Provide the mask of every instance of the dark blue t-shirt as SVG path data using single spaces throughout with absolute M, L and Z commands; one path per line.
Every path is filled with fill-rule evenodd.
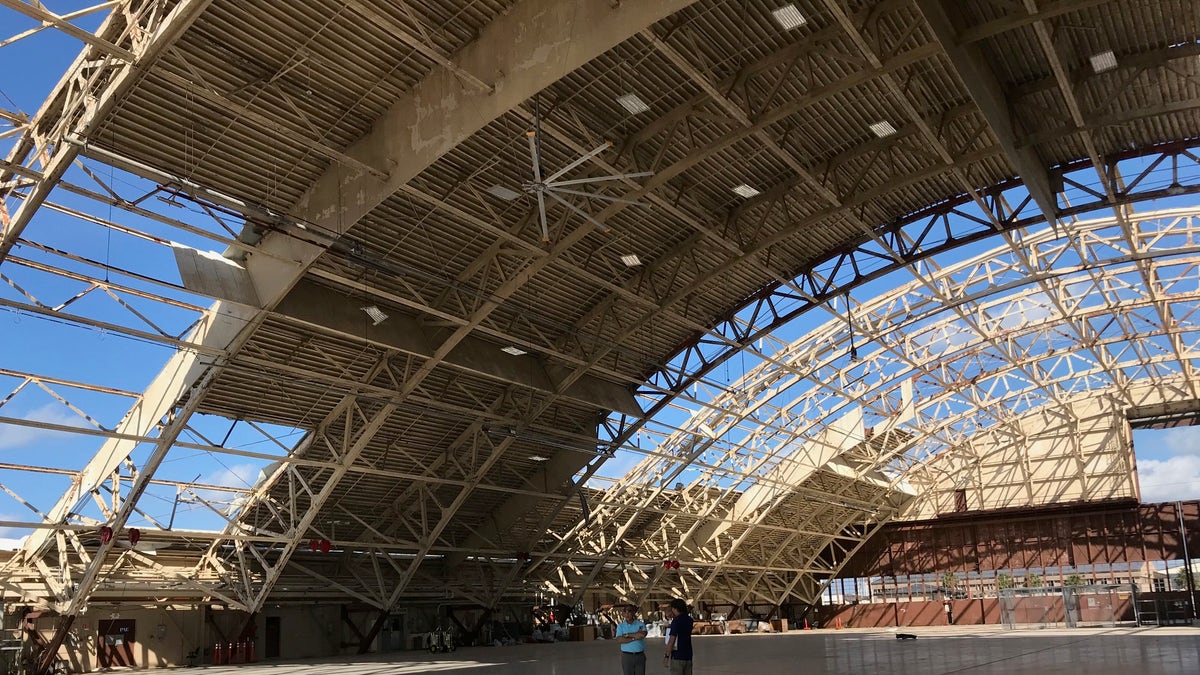
M 675 645 L 671 655 L 672 660 L 691 661 L 693 657 L 692 643 L 691 639 L 692 635 L 693 620 L 688 614 L 681 614 L 672 620 L 670 627 L 670 636 L 675 637 Z

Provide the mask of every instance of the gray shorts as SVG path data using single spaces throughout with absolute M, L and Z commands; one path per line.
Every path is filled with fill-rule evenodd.
M 685 661 L 672 659 L 669 666 L 669 671 L 670 675 L 692 675 L 692 661 L 690 660 Z
M 621 662 L 623 675 L 645 675 L 646 671 L 646 656 L 645 652 L 630 653 L 628 652 L 621 652 Z

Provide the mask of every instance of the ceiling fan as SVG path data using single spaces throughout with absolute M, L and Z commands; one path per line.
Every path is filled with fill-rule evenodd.
M 577 187 L 600 183 L 652 176 L 655 172 L 640 172 L 561 180 L 566 174 L 613 146 L 609 140 L 548 176 L 543 176 L 541 149 L 540 98 L 535 98 L 534 127 L 527 134 L 533 172 L 533 179 L 522 184 L 523 191 L 536 197 L 542 241 L 547 243 L 550 239 L 547 223 L 546 202 L 547 196 L 579 215 L 605 233 L 609 232 L 610 228 L 570 201 L 574 196 L 632 205 L 644 205 L 640 202 L 586 191 Z

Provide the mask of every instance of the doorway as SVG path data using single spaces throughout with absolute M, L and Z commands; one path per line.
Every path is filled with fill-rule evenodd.
M 392 614 L 386 619 L 380 638 L 380 651 L 384 652 L 397 651 L 403 650 L 407 648 L 406 639 L 405 614 Z
M 265 650 L 264 658 L 278 658 L 280 654 L 281 624 L 281 617 L 275 616 L 268 616 L 265 620 Z
M 98 662 L 101 668 L 126 667 L 136 667 L 134 652 L 134 645 L 136 641 L 135 620 L 127 619 L 113 619 L 98 621 L 97 650 Z

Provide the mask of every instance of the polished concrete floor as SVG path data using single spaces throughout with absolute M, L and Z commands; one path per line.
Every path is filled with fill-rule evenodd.
M 912 675 L 981 674 L 1162 675 L 1200 673 L 1200 628 L 1140 628 L 1010 631 L 989 628 L 965 630 L 927 628 L 913 630 L 920 637 L 914 641 L 898 641 L 886 630 L 802 631 L 776 635 L 707 636 L 695 639 L 695 675 L 772 674 L 802 673 L 806 675 L 893 674 Z M 490 648 L 463 648 L 452 654 L 435 656 L 414 652 L 227 667 L 205 667 L 205 675 L 397 675 L 415 673 L 459 673 L 465 675 L 611 675 L 620 673 L 617 643 L 599 641 Z M 646 668 L 649 675 L 666 672 L 653 657 Z M 654 644 L 651 656 L 660 655 L 661 645 Z

